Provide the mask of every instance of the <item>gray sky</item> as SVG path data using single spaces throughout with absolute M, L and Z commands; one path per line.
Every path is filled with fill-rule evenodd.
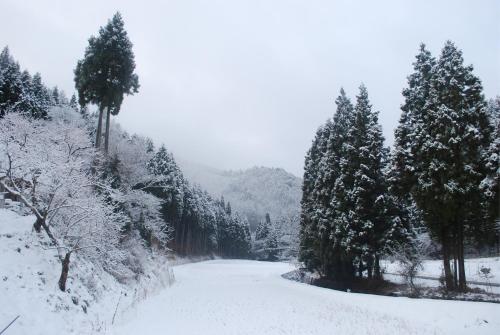
M 139 94 L 126 98 L 120 115 L 116 118 L 127 130 L 151 137 L 158 143 L 162 142 L 179 157 L 219 168 L 236 169 L 260 165 L 284 168 L 297 175 L 301 176 L 304 157 L 316 130 L 335 110 L 334 100 L 342 85 L 353 99 L 361 81 L 368 87 L 373 107 L 381 111 L 380 118 L 388 144 L 393 142 L 393 132 L 400 114 L 401 92 L 420 42 L 425 42 L 436 57 L 446 39 L 451 39 L 463 50 L 466 63 L 474 64 L 476 74 L 482 79 L 486 97 L 500 94 L 500 0 L 456 1 L 271 1 L 191 1 L 187 0 L 167 1 L 42 1 L 2 0 L 0 7 L 0 46 L 8 45 L 15 58 L 31 72 L 40 72 L 48 85 L 57 85 L 69 93 L 73 92 L 73 70 L 78 59 L 82 57 L 89 36 L 97 32 L 117 10 L 121 11 L 134 48 L 141 87 Z

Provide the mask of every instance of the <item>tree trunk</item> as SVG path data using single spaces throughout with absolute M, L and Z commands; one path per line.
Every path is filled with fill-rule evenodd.
M 453 273 L 454 287 L 457 288 L 458 286 L 458 275 L 457 258 L 459 254 L 458 249 L 458 244 L 457 235 L 455 231 L 453 234 Z
M 96 141 L 95 146 L 96 148 L 100 148 L 101 144 L 102 130 L 102 119 L 104 107 L 100 105 L 99 110 L 98 123 L 97 127 L 96 136 Z
M 105 153 L 107 156 L 109 148 L 109 143 L 110 125 L 110 119 L 111 111 L 109 107 L 107 108 L 106 119 L 106 124 L 105 143 Z
M 496 242 L 497 252 L 497 256 L 500 256 L 500 233 L 498 233 L 496 237 Z
M 446 233 L 444 232 L 443 231 L 441 240 L 442 240 L 443 265 L 445 277 L 445 281 L 446 289 L 453 292 L 454 288 L 453 277 L 451 271 L 450 264 L 449 243 L 449 239 Z
M 373 269 L 373 259 L 370 255 L 367 260 L 367 264 L 366 269 L 367 267 L 367 275 L 369 279 L 372 279 Z
M 378 280 L 382 278 L 380 267 L 380 260 L 378 255 L 379 254 L 375 255 L 374 273 L 375 278 Z
M 42 219 L 41 218 L 37 218 L 33 226 L 36 232 L 39 233 L 41 232 L 41 229 L 43 225 Z
M 454 286 L 457 287 L 458 287 L 458 275 L 457 258 L 455 254 L 453 257 L 453 278 Z M 456 248 L 455 249 L 456 251 Z
M 181 236 L 180 237 L 180 252 L 181 254 L 185 254 L 186 246 L 186 234 L 187 226 L 186 228 L 187 223 L 185 222 L 186 223 L 182 224 Z
M 62 268 L 60 277 L 59 282 L 59 286 L 60 290 L 64 292 L 66 289 L 66 283 L 68 275 L 69 269 L 70 258 L 71 252 L 67 252 L 62 262 Z
M 320 239 L 320 254 L 322 271 L 322 275 L 328 278 L 331 278 L 332 274 L 330 270 L 329 262 L 327 252 L 328 239 L 326 235 L 327 234 L 323 234 Z M 270 251 L 268 254 L 268 259 L 269 255 Z
M 467 288 L 466 281 L 465 269 L 464 258 L 464 238 L 463 225 L 460 225 L 459 229 L 458 238 L 458 264 L 459 270 L 458 268 L 459 276 L 459 291 L 464 292 L 465 292 Z
M 34 225 L 35 230 L 40 229 L 40 227 L 44 229 L 51 241 L 52 241 L 53 245 L 58 246 L 58 241 L 52 233 L 49 226 L 45 223 L 46 217 L 46 213 L 40 211 L 23 196 L 19 191 L 19 190 L 13 181 L 11 179 L 12 188 L 7 185 L 3 180 L 0 180 L 0 184 L 10 195 L 15 196 L 26 206 L 30 209 L 37 219 Z

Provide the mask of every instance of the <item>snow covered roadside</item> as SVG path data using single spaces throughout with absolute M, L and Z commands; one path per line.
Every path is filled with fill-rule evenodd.
M 340 292 L 282 279 L 281 274 L 294 270 L 290 264 L 237 260 L 216 260 L 177 266 L 175 270 L 176 278 L 175 285 L 142 303 L 123 321 L 112 330 L 113 334 L 163 334 L 171 333 L 194 334 L 361 334 L 497 334 L 500 330 L 500 305 L 486 303 L 399 298 Z
M 81 333 L 90 334 L 104 331 L 108 326 L 112 318 L 116 303 L 125 287 L 117 283 L 113 277 L 89 263 L 77 257 L 71 264 L 68 282 L 69 292 L 61 292 L 57 285 L 61 268 L 56 252 L 43 245 L 49 241 L 44 235 L 32 232 L 32 225 L 35 220 L 34 216 L 21 216 L 9 210 L 0 208 L 0 330 L 19 315 L 19 319 L 5 332 L 6 335 L 27 334 L 58 334 Z
M 136 305 L 170 285 L 174 275 L 168 266 L 154 263 L 144 265 L 148 273 L 129 285 L 121 284 L 107 272 L 75 254 L 70 265 L 67 292 L 61 292 L 58 287 L 58 281 L 61 269 L 61 265 L 57 257 L 56 251 L 47 247 L 49 241 L 44 234 L 36 234 L 32 229 L 35 216 L 21 216 L 10 210 L 0 208 L 0 330 L 9 324 L 17 315 L 21 316 L 6 330 L 5 335 L 38 334 L 87 334 L 106 333 L 111 326 L 114 318 L 118 320 L 130 310 L 134 309 Z

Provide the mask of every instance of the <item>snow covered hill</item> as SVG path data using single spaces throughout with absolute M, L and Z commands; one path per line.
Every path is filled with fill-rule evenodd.
M 175 268 L 176 284 L 141 305 L 114 329 L 114 334 L 168 334 L 172 333 L 216 335 L 231 334 L 295 334 L 300 335 L 313 334 L 497 334 L 500 329 L 500 304 L 400 298 L 340 292 L 282 279 L 281 274 L 294 269 L 290 264 L 237 260 L 217 260 L 179 266 Z
M 253 230 L 259 221 L 263 220 L 266 213 L 270 214 L 272 221 L 282 217 L 291 217 L 299 213 L 301 194 L 301 179 L 280 168 L 254 167 L 246 170 L 232 171 L 225 171 L 195 163 L 178 160 L 184 174 L 188 180 L 201 186 L 214 196 L 218 197 L 222 196 L 231 203 L 231 207 L 248 218 Z
M 48 239 L 42 234 L 38 235 L 31 231 L 35 216 L 21 216 L 9 210 L 0 208 L 0 330 L 17 316 L 20 318 L 6 331 L 5 335 L 28 334 L 64 334 L 74 332 L 78 333 L 82 329 L 97 331 L 101 326 L 99 318 L 106 318 L 106 313 L 105 299 L 98 299 L 106 293 L 107 297 L 119 296 L 120 289 L 112 277 L 94 269 L 90 263 L 80 260 L 73 263 L 69 281 L 70 293 L 61 292 L 57 285 L 61 266 L 56 251 L 48 248 Z
M 45 234 L 36 234 L 32 229 L 35 216 L 22 216 L 10 210 L 0 208 L 0 331 L 19 315 L 19 318 L 5 331 L 5 335 L 89 334 L 105 333 L 112 323 L 116 310 L 118 318 L 140 301 L 167 285 L 164 278 L 170 275 L 169 269 L 160 267 L 156 264 L 143 264 L 148 267 L 146 276 L 133 283 L 121 284 L 107 272 L 76 254 L 71 262 L 68 280 L 68 290 L 64 293 L 57 287 L 61 266 L 56 250 L 49 247 L 50 243 Z

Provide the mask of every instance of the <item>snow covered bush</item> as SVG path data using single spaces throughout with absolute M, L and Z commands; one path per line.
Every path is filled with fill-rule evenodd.
M 124 217 L 117 211 L 112 202 L 108 202 L 99 189 L 108 187 L 93 175 L 91 162 L 96 154 L 88 136 L 72 116 L 56 108 L 51 121 L 28 119 L 16 114 L 9 114 L 0 120 L 0 143 L 3 156 L 0 172 L 0 185 L 30 209 L 37 219 L 34 225 L 36 231 L 44 230 L 52 242 L 47 248 L 56 250 L 62 266 L 59 288 L 65 291 L 71 253 L 79 252 L 97 260 L 106 258 L 107 253 L 112 252 L 119 240 L 119 232 Z

